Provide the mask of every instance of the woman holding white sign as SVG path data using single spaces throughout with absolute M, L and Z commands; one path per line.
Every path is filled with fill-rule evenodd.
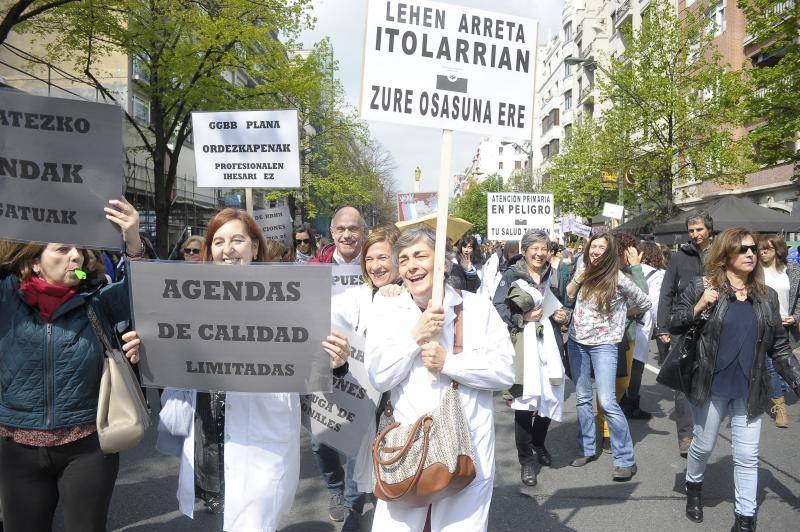
M 379 289 L 385 294 L 399 294 L 401 289 L 397 284 L 399 280 L 399 272 L 392 255 L 392 248 L 401 232 L 393 225 L 386 224 L 373 229 L 363 244 L 361 260 L 361 266 L 366 284 L 352 287 L 332 299 L 333 326 L 343 328 L 361 337 L 366 336 L 371 318 L 371 307 Z M 374 485 L 372 470 L 372 445 L 376 431 L 375 417 L 373 414 L 369 430 L 365 431 L 357 456 L 353 478 L 360 493 L 371 493 Z M 351 508 L 346 517 L 342 528 L 343 532 L 360 530 L 361 512 L 359 508 Z M 396 290 L 387 291 L 391 286 Z M 382 397 L 381 404 L 386 400 Z
M 299 479 L 300 459 L 300 410 L 299 395 L 295 393 L 263 393 L 219 392 L 205 393 L 167 389 L 162 396 L 161 422 L 169 434 L 183 439 L 178 487 L 179 508 L 186 516 L 193 517 L 196 496 L 203 499 L 208 510 L 214 513 L 224 512 L 223 530 L 230 532 L 258 530 L 274 531 L 292 503 Z M 201 256 L 204 262 L 236 266 L 244 266 L 265 260 L 266 243 L 258 224 L 244 211 L 228 208 L 217 213 L 209 222 Z M 330 356 L 335 375 L 343 375 L 347 370 L 346 362 L 350 351 L 346 336 L 332 331 L 322 346 Z M 139 340 L 135 331 L 124 335 L 126 351 L 138 350 Z
M 107 284 L 102 275 L 87 275 L 88 251 L 69 244 L 0 243 L 0 390 L 0 497 L 4 511 L 5 530 L 32 532 L 52 530 L 54 512 L 60 501 L 66 532 L 105 532 L 108 508 L 119 468 L 119 453 L 103 453 L 97 433 L 97 411 L 104 350 L 90 323 L 90 309 L 95 313 L 106 336 L 113 338 L 113 327 L 120 322 L 130 320 L 129 292 L 126 282 Z M 121 228 L 128 257 L 141 257 L 144 251 L 138 232 L 139 214 L 126 200 L 111 200 L 105 210 L 107 218 Z
M 433 290 L 435 233 L 427 226 L 405 230 L 394 246 L 393 253 L 407 291 L 396 297 L 375 296 L 367 339 L 365 359 L 371 383 L 379 391 L 389 391 L 395 420 L 405 427 L 438 407 L 442 394 L 453 394 L 448 390 L 454 387 L 469 429 L 469 437 L 473 446 L 475 478 L 462 490 L 434 502 L 430 506 L 410 507 L 398 502 L 379 501 L 375 509 L 373 531 L 422 531 L 429 511 L 432 531 L 486 531 L 494 474 L 494 432 L 492 392 L 506 389 L 514 383 L 513 348 L 505 325 L 490 302 L 484 297 L 445 286 L 444 305 L 433 307 L 431 301 Z M 459 343 L 455 337 L 457 329 L 464 331 Z M 462 326 L 456 326 L 457 316 Z

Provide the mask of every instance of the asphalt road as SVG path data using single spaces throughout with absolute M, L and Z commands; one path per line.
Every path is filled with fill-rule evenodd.
M 628 483 L 616 483 L 611 480 L 612 462 L 609 454 L 583 468 L 572 468 L 568 464 L 577 452 L 575 436 L 576 422 L 574 388 L 569 383 L 563 422 L 551 425 L 546 445 L 553 456 L 553 467 L 540 470 L 538 486 L 529 489 L 520 483 L 513 437 L 513 413 L 496 396 L 496 455 L 497 471 L 489 525 L 490 531 L 616 531 L 631 530 L 708 531 L 729 530 L 733 519 L 733 468 L 730 453 L 730 429 L 723 426 L 707 470 L 704 488 L 705 522 L 697 526 L 684 517 L 683 479 L 685 460 L 678 455 L 674 423 L 669 417 L 672 411 L 671 391 L 655 383 L 655 374 L 646 370 L 642 392 L 642 406 L 656 415 L 650 422 L 632 421 L 631 426 L 639 473 Z M 154 448 L 155 433 L 151 432 L 139 447 L 124 454 L 109 517 L 109 529 L 117 531 L 221 531 L 222 517 L 209 515 L 198 504 L 195 519 L 191 520 L 178 513 L 175 496 L 178 466 L 177 459 L 161 456 Z M 779 430 L 768 416 L 763 417 L 758 493 L 759 505 L 758 528 L 763 531 L 800 530 L 800 459 L 800 407 L 794 394 L 788 392 L 790 427 Z M 308 437 L 303 433 L 301 479 L 291 513 L 284 518 L 282 532 L 331 532 L 339 530 L 340 525 L 329 520 L 327 514 L 328 495 L 319 477 L 310 452 Z M 369 531 L 373 505 L 367 504 L 362 529 Z

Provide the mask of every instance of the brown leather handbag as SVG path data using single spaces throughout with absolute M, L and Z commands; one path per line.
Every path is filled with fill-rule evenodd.
M 443 394 L 438 407 L 433 411 L 420 417 L 414 424 L 405 427 L 394 421 L 391 403 L 387 404 L 382 417 L 380 431 L 373 444 L 373 463 L 375 482 L 374 495 L 380 499 L 413 507 L 421 507 L 456 493 L 466 487 L 476 476 L 473 451 L 468 424 L 461 404 L 457 382 L 453 382 Z M 463 340 L 462 305 L 457 305 L 454 326 L 454 355 L 463 351 Z

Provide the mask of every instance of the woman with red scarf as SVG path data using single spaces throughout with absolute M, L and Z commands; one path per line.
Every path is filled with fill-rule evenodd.
M 104 356 L 102 347 L 89 322 L 87 309 L 90 304 L 110 338 L 116 323 L 130 319 L 128 289 L 125 283 L 105 284 L 105 279 L 82 271 L 87 262 L 87 251 L 68 244 L 19 244 L 0 241 L 0 426 L 0 498 L 4 512 L 4 531 L 34 532 L 51 530 L 54 512 L 60 499 L 62 505 L 65 528 L 69 532 L 104 531 L 109 503 L 119 467 L 119 454 L 103 454 L 96 433 L 96 408 Z M 139 214 L 126 200 L 110 200 L 105 217 L 120 227 L 128 257 L 141 257 L 143 248 L 138 232 Z

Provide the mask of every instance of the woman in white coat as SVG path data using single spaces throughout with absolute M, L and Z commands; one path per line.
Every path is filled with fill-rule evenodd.
M 193 390 L 166 389 L 162 397 L 163 405 L 159 428 L 160 436 L 178 438 L 178 445 L 173 447 L 181 459 L 177 496 L 181 512 L 192 518 L 196 499 L 204 494 L 195 490 L 196 486 L 203 491 L 212 491 L 220 497 L 218 506 L 209 505 L 208 497 L 203 497 L 209 511 L 224 511 L 223 530 L 227 532 L 270 532 L 276 530 L 281 519 L 291 506 L 299 480 L 300 458 L 300 412 L 299 395 L 295 393 L 199 393 Z M 264 259 L 265 241 L 259 227 L 250 215 L 238 209 L 223 209 L 209 221 L 201 258 L 219 264 L 243 266 Z M 350 351 L 346 336 L 333 331 L 322 346 L 330 356 L 334 374 L 344 374 L 347 370 L 346 360 Z M 138 336 L 133 332 L 124 336 L 126 352 L 138 349 Z M 197 415 L 201 410 L 209 414 L 202 419 Z M 168 445 L 162 440 L 158 448 L 163 449 Z
M 413 508 L 380 500 L 375 509 L 373 531 L 419 531 L 424 528 L 429 509 L 431 531 L 486 531 L 495 470 L 494 455 L 494 429 L 492 392 L 506 389 L 514 383 L 513 349 L 507 329 L 491 303 L 483 296 L 455 290 L 446 285 L 443 306 L 432 307 L 435 233 L 427 227 L 407 229 L 394 245 L 394 256 L 407 291 L 396 297 L 376 296 L 373 304 L 365 358 L 371 383 L 380 391 L 389 391 L 396 421 L 406 426 L 439 406 L 440 396 L 453 380 L 459 383 L 458 391 L 468 424 L 475 453 L 476 477 L 466 488 L 429 506 Z M 463 302 L 463 351 L 453 355 L 455 307 Z

